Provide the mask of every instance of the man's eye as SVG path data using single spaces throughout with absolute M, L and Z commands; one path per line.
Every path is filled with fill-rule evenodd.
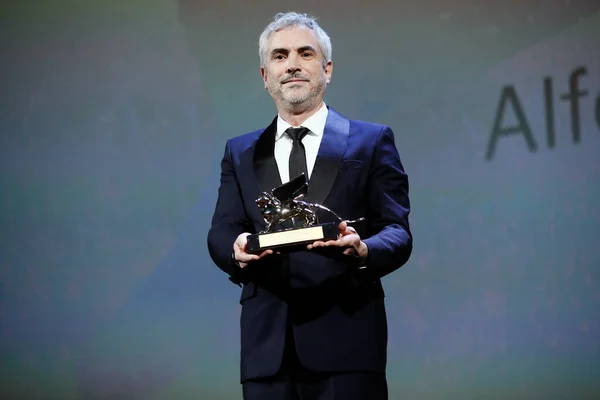
M 305 52 L 301 55 L 304 57 L 308 57 L 312 56 L 312 53 L 310 52 Z
M 276 56 L 275 54 L 273 58 L 276 60 L 280 60 L 284 59 L 284 55 L 280 54 L 277 54 Z

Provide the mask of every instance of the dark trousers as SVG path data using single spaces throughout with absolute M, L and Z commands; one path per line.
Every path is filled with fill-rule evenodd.
M 288 334 L 283 362 L 280 370 L 275 376 L 243 382 L 243 400 L 388 400 L 387 382 L 385 375 L 372 373 L 326 373 L 310 371 L 301 365 L 298 359 L 291 333 L 292 329 L 288 328 Z

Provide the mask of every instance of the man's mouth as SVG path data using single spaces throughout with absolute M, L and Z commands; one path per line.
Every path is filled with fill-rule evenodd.
M 283 81 L 282 80 L 282 84 L 292 83 L 297 82 L 305 82 L 309 81 L 307 79 L 297 78 L 290 78 L 292 79 L 287 79 Z

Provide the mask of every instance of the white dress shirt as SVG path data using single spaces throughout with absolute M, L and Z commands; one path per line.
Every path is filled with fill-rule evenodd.
M 303 122 L 301 126 L 309 129 L 310 131 L 302 140 L 305 150 L 309 179 L 311 175 L 315 164 L 323 133 L 328 113 L 327 107 L 324 102 L 320 109 L 313 115 Z M 282 183 L 286 183 L 290 180 L 289 173 L 289 158 L 291 153 L 293 141 L 285 132 L 288 128 L 293 127 L 279 115 L 277 121 L 277 130 L 275 140 L 274 154 Z

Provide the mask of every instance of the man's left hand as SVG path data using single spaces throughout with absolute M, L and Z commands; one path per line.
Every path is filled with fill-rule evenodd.
M 314 251 L 327 250 L 323 253 L 328 253 L 330 250 L 343 255 L 345 259 L 356 265 L 361 266 L 365 264 L 368 254 L 368 246 L 363 242 L 354 228 L 350 226 L 343 220 L 338 227 L 339 232 L 337 240 L 321 241 L 317 241 L 307 246 L 307 249 Z

